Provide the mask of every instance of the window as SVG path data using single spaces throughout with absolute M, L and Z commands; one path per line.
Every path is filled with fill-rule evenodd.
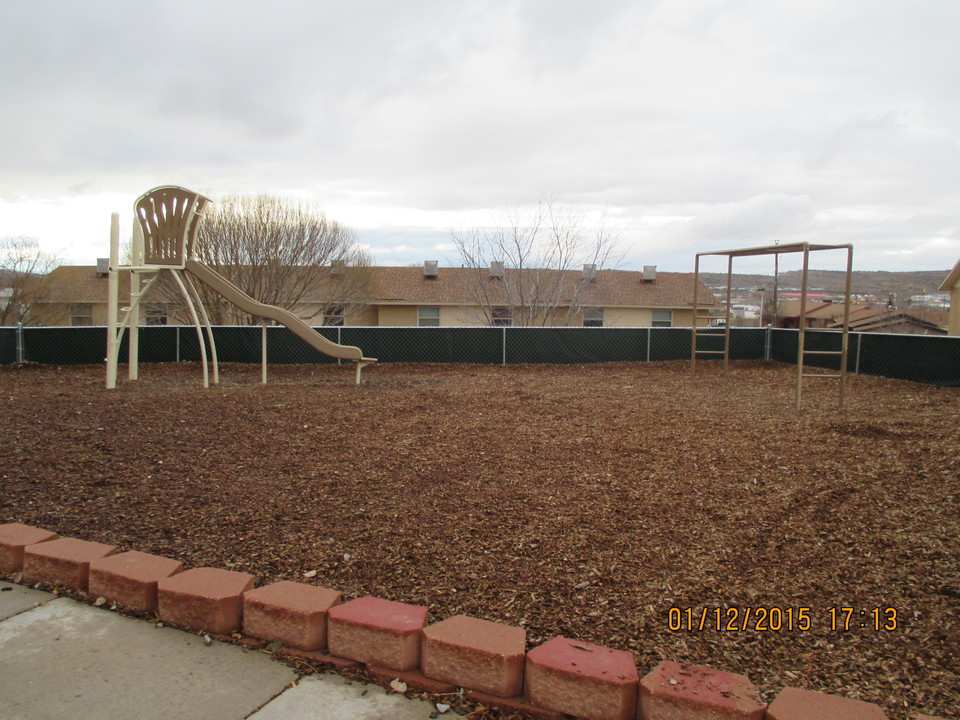
M 491 315 L 491 324 L 494 326 L 498 326 L 503 327 L 512 325 L 512 312 L 511 308 L 505 307 L 492 308 Z
M 602 308 L 588 308 L 583 310 L 583 327 L 603 327 L 604 313 Z
M 92 304 L 86 303 L 82 304 L 72 304 L 70 307 L 70 326 L 93 325 L 93 319 Z
M 440 326 L 440 307 L 418 307 L 418 326 L 422 327 L 435 326 Z
M 652 327 L 672 327 L 672 310 L 653 310 Z
M 334 306 L 330 306 L 324 309 L 323 325 L 328 326 L 344 326 L 344 305 L 336 305 Z

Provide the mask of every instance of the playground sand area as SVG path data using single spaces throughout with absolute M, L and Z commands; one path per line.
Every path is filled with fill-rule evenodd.
M 260 584 L 286 579 L 429 606 L 433 621 L 461 613 L 525 627 L 532 646 L 559 635 L 632 651 L 642 673 L 665 658 L 749 675 L 767 701 L 788 685 L 877 702 L 895 720 L 918 712 L 952 716 L 960 704 L 960 390 L 868 377 L 850 377 L 845 410 L 839 410 L 834 380 L 809 381 L 799 413 L 794 408 L 796 369 L 771 363 L 703 364 L 695 375 L 681 362 L 571 366 L 386 365 L 366 369 L 363 386 L 354 386 L 352 365 L 270 366 L 270 385 L 259 385 L 259 366 L 224 366 L 220 387 L 203 389 L 198 365 L 144 365 L 141 380 L 106 391 L 103 367 L 0 367 L 3 408 L 0 460 L 0 522 L 22 522 L 77 537 L 180 559 L 190 566 L 213 566 L 253 573 Z

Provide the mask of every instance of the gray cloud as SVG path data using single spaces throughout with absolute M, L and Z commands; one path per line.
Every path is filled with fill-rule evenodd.
M 623 225 L 629 263 L 691 266 L 694 251 L 774 241 L 857 242 L 859 266 L 949 268 L 959 255 L 957 191 L 960 186 L 960 46 L 952 35 L 960 20 L 960 5 L 930 0 L 831 3 L 694 0 L 605 1 L 591 4 L 537 0 L 442 2 L 438 0 L 331 2 L 169 1 L 159 6 L 134 0 L 49 1 L 8 4 L 0 34 L 0 87 L 6 111 L 0 117 L 0 234 L 34 234 L 14 204 L 109 193 L 132 198 L 150 186 L 172 181 L 212 192 L 297 190 L 349 219 L 386 263 L 416 262 L 452 226 L 551 194 L 585 213 L 604 207 Z M 102 231 L 75 222 L 67 242 L 90 248 Z

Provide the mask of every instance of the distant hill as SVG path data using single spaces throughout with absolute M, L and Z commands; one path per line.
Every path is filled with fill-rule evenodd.
M 853 271 L 851 279 L 853 292 L 859 294 L 871 294 L 886 298 L 892 296 L 897 305 L 905 303 L 910 296 L 937 292 L 940 285 L 950 272 L 950 268 L 939 271 L 893 272 L 883 271 Z M 808 270 L 808 291 L 813 292 L 843 293 L 846 273 L 842 271 Z M 761 288 L 771 292 L 774 284 L 774 275 L 744 274 L 734 274 L 731 279 L 733 290 L 757 290 Z M 801 270 L 780 273 L 777 290 L 799 289 L 801 284 Z M 726 287 L 727 277 L 725 273 L 700 273 L 701 280 L 709 287 Z

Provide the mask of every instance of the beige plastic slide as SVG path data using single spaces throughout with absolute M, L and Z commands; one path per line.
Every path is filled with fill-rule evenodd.
M 329 341 L 287 310 L 256 301 L 214 270 L 199 261 L 188 259 L 185 264 L 186 271 L 229 301 L 251 315 L 272 320 L 285 326 L 312 347 L 322 353 L 333 357 L 358 363 L 358 378 L 360 367 L 377 362 L 375 358 L 364 358 L 359 347 L 342 345 Z

